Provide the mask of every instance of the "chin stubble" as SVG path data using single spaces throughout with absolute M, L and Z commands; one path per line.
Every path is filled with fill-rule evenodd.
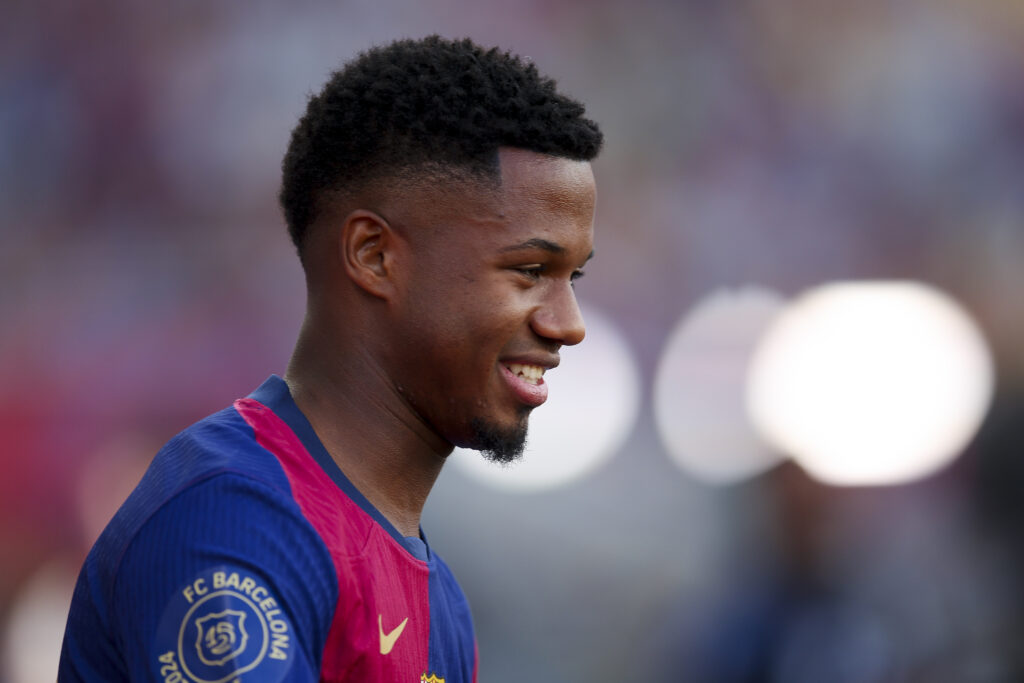
M 492 462 L 503 464 L 510 464 L 521 457 L 525 448 L 527 435 L 529 408 L 522 412 L 521 418 L 515 426 L 510 428 L 502 427 L 478 418 L 473 418 L 469 424 L 473 432 L 473 442 L 469 447 L 481 451 L 485 458 Z

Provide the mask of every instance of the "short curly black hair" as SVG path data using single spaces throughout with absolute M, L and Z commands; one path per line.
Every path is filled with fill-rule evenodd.
M 498 48 L 484 49 L 467 39 L 449 40 L 435 35 L 416 40 L 406 39 L 370 49 L 333 74 L 320 93 L 310 98 L 306 112 L 294 130 L 282 164 L 283 176 L 279 198 L 292 240 L 301 255 L 308 228 L 317 216 L 320 201 L 326 191 L 355 189 L 367 181 L 403 175 L 417 168 L 449 168 L 481 178 L 499 178 L 498 147 L 514 147 L 576 160 L 590 160 L 597 156 L 604 138 L 596 123 L 584 117 L 584 105 L 557 92 L 554 80 L 540 75 L 534 65 Z

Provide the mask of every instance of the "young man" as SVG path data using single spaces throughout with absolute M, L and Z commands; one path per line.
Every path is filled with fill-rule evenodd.
M 369 50 L 332 77 L 296 127 L 283 165 L 282 208 L 307 276 L 307 316 L 284 379 L 272 376 L 251 395 L 182 432 L 164 447 L 88 556 L 76 587 L 60 664 L 60 681 L 324 681 L 469 683 L 476 680 L 476 650 L 468 606 L 455 580 L 419 530 L 423 504 L 453 445 L 479 449 L 500 462 L 514 459 L 523 450 L 529 413 L 547 398 L 543 373 L 557 365 L 560 346 L 580 343 L 585 331 L 572 287 L 592 253 L 595 189 L 589 162 L 599 151 L 602 136 L 581 105 L 557 93 L 553 82 L 511 54 L 432 37 Z

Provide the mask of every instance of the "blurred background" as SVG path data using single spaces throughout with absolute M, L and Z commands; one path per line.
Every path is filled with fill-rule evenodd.
M 527 462 L 506 472 L 480 471 L 472 454 L 457 453 L 428 503 L 424 528 L 469 595 L 477 627 L 483 681 L 1024 681 L 1024 494 L 1024 5 L 1016 0 L 822 0 L 491 2 L 180 2 L 5 0 L 0 8 L 0 578 L 0 681 L 52 681 L 72 582 L 91 543 L 162 443 L 188 424 L 250 392 L 271 372 L 282 373 L 304 311 L 304 282 L 276 205 L 280 158 L 307 98 L 341 64 L 372 44 L 435 32 L 501 46 L 528 57 L 587 107 L 608 140 L 595 168 L 599 190 L 595 259 L 577 289 L 591 326 L 587 344 L 564 351 L 565 376 L 552 375 L 552 410 L 538 413 Z M 900 312 L 888 318 L 832 316 L 855 322 L 818 368 L 794 370 L 764 341 L 829 282 L 909 282 L 938 302 L 948 326 Z M 824 424 L 846 464 L 880 456 L 881 466 L 860 478 L 811 464 L 816 450 L 769 414 L 799 372 L 829 381 L 793 404 L 799 429 Z M 900 469 L 905 423 L 939 439 L 923 465 Z M 857 367 L 860 384 L 851 404 L 847 387 L 821 371 Z M 916 358 L 923 372 L 901 373 Z

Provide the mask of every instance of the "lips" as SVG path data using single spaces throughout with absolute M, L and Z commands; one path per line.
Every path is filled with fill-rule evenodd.
M 545 370 L 544 366 L 522 363 L 502 363 L 500 366 L 502 375 L 516 398 L 521 402 L 532 407 L 537 407 L 546 401 L 548 394 L 548 388 L 542 377 Z

